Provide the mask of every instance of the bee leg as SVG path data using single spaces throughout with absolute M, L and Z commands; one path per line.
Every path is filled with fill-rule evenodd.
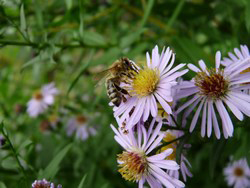
M 122 96 L 122 100 L 124 103 L 128 101 L 127 100 L 123 94 Z

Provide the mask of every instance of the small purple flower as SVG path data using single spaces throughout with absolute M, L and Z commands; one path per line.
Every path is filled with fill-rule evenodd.
M 179 165 L 175 161 L 166 159 L 173 151 L 173 149 L 168 149 L 163 152 L 155 155 L 152 151 L 158 146 L 164 137 L 164 133 L 160 132 L 162 126 L 162 122 L 159 122 L 155 127 L 155 119 L 153 119 L 147 131 L 143 124 L 139 123 L 133 127 L 138 131 L 129 130 L 124 135 L 124 131 L 120 129 L 122 128 L 116 129 L 112 124 L 111 127 L 115 133 L 115 140 L 123 147 L 125 151 L 118 155 L 117 159 L 119 171 L 124 179 L 138 183 L 139 188 L 143 188 L 144 183 L 146 182 L 152 187 L 162 187 L 162 185 L 169 188 L 180 187 L 186 186 L 179 180 L 175 178 L 170 176 L 165 170 L 179 170 Z
M 187 108 L 183 115 L 183 121 L 187 118 L 196 107 L 197 109 L 192 119 L 190 127 L 190 132 L 193 131 L 197 123 L 200 114 L 202 114 L 201 131 L 202 138 L 206 135 L 210 137 L 213 129 L 218 140 L 220 137 L 220 129 L 216 114 L 217 111 L 222 122 L 222 130 L 225 138 L 232 137 L 233 135 L 234 127 L 227 109 L 227 106 L 237 118 L 241 121 L 243 120 L 243 114 L 250 116 L 250 96 L 242 92 L 242 88 L 241 84 L 248 82 L 250 82 L 250 78 L 249 74 L 241 74 L 241 72 L 250 67 L 250 63 L 244 60 L 230 65 L 224 68 L 221 67 L 221 52 L 216 52 L 216 67 L 208 69 L 203 60 L 199 60 L 199 68 L 192 64 L 188 64 L 189 68 L 197 74 L 191 81 L 183 81 L 176 87 L 180 89 L 177 98 L 178 99 L 190 96 L 193 97 L 175 111 L 177 114 Z M 250 88 L 249 84 L 247 88 Z
M 230 162 L 226 168 L 224 170 L 224 175 L 228 185 L 231 186 L 232 186 L 235 188 L 249 188 L 250 186 L 250 169 L 247 163 L 247 162 L 246 158 L 243 158 L 237 161 L 231 162 Z
M 54 183 L 52 183 L 48 181 L 45 179 L 41 180 L 35 180 L 32 184 L 32 188 L 55 188 L 55 187 Z M 62 188 L 62 186 L 60 185 L 58 185 L 57 188 Z

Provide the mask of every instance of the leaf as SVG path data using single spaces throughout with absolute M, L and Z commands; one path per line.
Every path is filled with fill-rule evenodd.
M 83 186 L 86 179 L 87 175 L 85 174 L 82 179 L 79 185 L 78 184 L 78 188 L 83 188 L 85 186 Z
M 0 188 L 7 188 L 6 185 L 2 182 L 0 182 Z
M 67 94 L 68 96 L 70 92 L 78 81 L 79 79 L 82 75 L 86 69 L 89 65 L 92 59 L 95 52 L 95 50 L 92 50 L 90 53 L 88 61 L 85 63 L 76 77 L 71 83 L 68 89 Z
M 23 142 L 22 143 L 18 148 L 16 152 L 19 153 L 21 149 L 22 150 L 24 148 L 25 148 L 33 144 L 34 143 L 30 140 L 26 140 Z
M 107 40 L 100 34 L 96 32 L 90 31 L 85 31 L 83 37 L 83 43 L 90 46 L 106 46 L 107 44 Z
M 137 40 L 139 39 L 140 35 L 146 31 L 146 29 L 142 28 L 136 31 L 137 32 L 132 32 L 132 33 L 122 38 L 120 44 L 121 48 L 125 48 L 132 44 Z
M 69 11 L 71 9 L 73 5 L 73 1 L 71 0 L 65 0 L 66 6 Z
M 20 10 L 20 27 L 21 31 L 25 33 L 27 37 L 27 32 L 26 34 L 27 29 L 26 20 L 24 10 L 24 6 L 22 3 Z
M 83 0 L 79 0 L 79 10 L 80 8 L 79 15 L 80 22 L 79 27 L 79 36 L 81 41 L 83 42 L 84 40 L 84 19 L 83 15 L 84 15 L 83 11 L 84 13 L 83 8 Z
M 226 140 L 222 138 L 222 139 L 218 141 L 216 140 L 214 143 L 213 148 L 213 152 L 211 154 L 210 160 L 209 171 L 210 175 L 213 180 L 214 176 L 215 169 L 220 157 L 223 152 L 224 147 L 226 143 Z
M 39 179 L 44 179 L 42 178 L 49 179 L 53 179 L 57 172 L 58 172 L 59 168 L 59 166 L 61 162 L 71 148 L 72 146 L 72 144 L 69 144 L 63 148 L 53 159 L 49 164 L 44 170 L 44 171 L 41 172 L 38 178 Z
M 250 32 L 250 1 L 247 1 L 247 3 L 245 11 L 245 21 L 246 27 L 248 31 L 249 34 Z
M 146 7 L 143 18 L 141 22 L 141 27 L 142 29 L 145 24 L 149 16 L 154 4 L 154 0 L 149 0 Z

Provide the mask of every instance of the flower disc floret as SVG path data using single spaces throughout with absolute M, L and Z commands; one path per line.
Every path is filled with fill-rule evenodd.
M 118 154 L 118 158 L 117 159 L 120 163 L 118 166 L 121 168 L 118 170 L 121 174 L 123 178 L 129 181 L 133 181 L 133 182 L 141 179 L 144 174 L 147 173 L 148 165 L 148 163 L 146 157 L 147 156 L 143 153 L 133 152 L 122 151 L 124 152 L 122 154 Z
M 143 97 L 147 96 L 151 94 L 156 90 L 160 77 L 159 70 L 146 68 L 139 71 L 139 72 L 135 77 L 132 83 L 132 86 L 133 90 L 131 91 L 133 95 L 135 95 L 139 97 Z
M 206 96 L 211 99 L 216 100 L 226 96 L 226 95 L 229 90 L 229 82 L 225 76 L 224 77 L 224 72 L 225 71 L 221 70 L 216 71 L 216 69 L 209 69 L 211 70 L 207 70 L 208 74 L 205 72 L 198 72 L 195 78 L 195 84 L 198 88 L 200 91 L 200 95 Z

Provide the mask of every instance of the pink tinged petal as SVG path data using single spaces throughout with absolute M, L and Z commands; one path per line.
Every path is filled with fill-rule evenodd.
M 154 149 L 157 147 L 155 146 L 158 146 L 162 140 L 165 135 L 164 134 L 160 134 L 158 137 L 158 138 L 155 139 L 151 146 L 147 149 L 145 153 L 148 154 Z
M 147 97 L 145 103 L 145 107 L 143 116 L 143 120 L 144 122 L 148 119 L 150 111 L 150 97 Z
M 154 130 L 154 131 L 150 137 L 151 138 L 147 138 L 149 139 L 147 144 L 144 149 L 147 150 L 152 143 L 156 138 L 159 133 L 162 126 L 162 122 L 159 122 Z
M 153 127 L 155 124 L 156 119 L 154 118 L 151 123 L 148 130 L 148 134 L 146 135 L 148 135 L 147 140 L 148 140 L 152 132 Z
M 175 188 L 175 187 L 169 180 L 164 177 L 160 176 L 158 171 L 152 169 L 152 172 L 151 172 L 155 178 L 157 178 L 162 184 L 168 188 Z
M 157 66 L 159 62 L 159 57 L 158 46 L 156 45 L 152 51 L 152 66 L 150 67 L 154 68 L 157 67 Z
M 190 107 L 185 111 L 183 115 L 182 125 L 184 128 L 186 119 L 187 118 L 197 105 L 201 100 L 202 98 L 201 97 L 199 98 L 193 103 L 191 107 Z
M 171 114 L 172 114 L 172 110 L 170 106 L 159 94 L 156 93 L 154 94 L 161 105 L 162 106 L 166 113 Z
M 164 82 L 169 82 L 175 80 L 176 80 L 176 78 L 180 77 L 187 73 L 189 70 L 188 69 L 184 69 L 186 70 L 176 72 L 169 76 L 164 76 L 166 75 L 162 76 L 161 80 L 162 79 L 164 79 Z
M 229 52 L 228 54 L 231 59 L 235 62 L 239 60 L 238 59 L 233 53 Z
M 142 103 L 140 107 L 139 111 L 137 115 L 135 115 L 134 120 L 135 123 L 139 122 L 143 115 L 145 105 L 146 101 L 146 99 L 149 97 L 146 97 L 141 99 L 142 101 Z
M 190 96 L 198 92 L 199 90 L 196 86 L 194 87 L 189 89 L 181 90 L 180 89 L 180 93 L 179 91 L 175 97 L 175 101 L 176 100 Z
M 207 106 L 208 102 L 207 99 L 204 105 L 202 118 L 201 131 L 201 136 L 204 137 L 206 133 L 206 124 L 207 110 Z
M 224 57 L 222 62 L 221 60 L 221 64 L 225 66 L 227 66 L 231 64 L 232 63 L 234 62 L 230 59 L 225 57 L 225 59 Z
M 157 182 L 159 181 L 155 179 L 152 175 L 148 174 L 147 178 L 146 176 L 146 181 L 147 181 L 151 188 L 157 187 L 158 188 L 162 188 L 162 186 L 160 182 Z
M 166 78 L 174 73 L 186 65 L 187 64 L 181 63 L 183 64 L 180 64 L 172 69 L 168 72 L 165 74 L 166 73 L 162 74 L 161 79 L 162 79 Z M 182 72 L 182 75 L 186 73 L 184 72 Z
M 163 161 L 158 161 L 154 162 L 154 165 L 158 166 L 160 168 L 170 170 L 178 170 L 180 167 L 179 166 L 175 161 L 171 160 L 161 160 Z
M 211 111 L 212 105 L 212 101 L 208 101 L 208 109 L 207 124 L 207 136 L 210 137 L 212 132 L 212 115 Z
M 196 125 L 198 118 L 200 114 L 200 112 L 204 102 L 204 101 L 203 99 L 199 106 L 196 112 L 195 113 L 194 117 L 193 117 L 189 131 L 192 132 L 194 129 Z
M 196 101 L 199 97 L 198 95 L 195 95 L 193 98 L 185 103 L 180 107 L 178 109 L 176 112 L 177 115 L 179 113 L 191 104 Z
M 144 99 L 140 99 L 142 100 L 138 100 L 138 101 L 137 105 L 136 105 L 131 117 L 129 119 L 126 126 L 127 126 L 128 129 L 130 129 L 139 121 L 135 121 L 136 118 L 137 120 L 139 116 L 140 119 L 139 115 L 142 114 L 143 110 L 141 107 L 144 101 Z
M 232 92 L 231 95 L 232 95 L 243 100 L 247 102 L 250 102 L 250 95 L 243 93 L 236 92 Z
M 222 118 L 223 123 L 223 127 L 224 126 L 226 130 L 228 135 L 231 136 L 232 136 L 233 132 L 233 125 L 229 116 L 223 104 L 220 100 L 217 100 L 215 103 L 216 105 L 221 118 Z
M 242 113 L 234 104 L 229 101 L 230 100 L 225 99 L 224 101 L 236 117 L 241 121 L 242 121 L 244 117 Z
M 170 64 L 160 72 L 160 76 L 161 76 L 168 72 L 172 67 L 174 63 L 175 59 L 175 55 L 174 53 L 173 55 L 171 50 L 170 52 L 172 55 L 172 58 Z
M 148 140 L 148 136 L 147 131 L 144 126 L 141 126 L 143 135 L 143 145 L 141 147 L 144 151 L 144 148 Z
M 213 125 L 216 137 L 218 138 L 216 139 L 220 139 L 220 131 L 217 119 L 214 109 L 213 104 L 211 109 L 212 111 L 212 113 Z
M 165 151 L 160 153 L 161 154 L 158 154 L 148 157 L 147 158 L 148 161 L 153 163 L 157 161 L 163 160 L 168 156 L 172 154 L 173 150 L 174 149 L 170 148 L 166 150 Z
M 182 182 L 174 178 L 169 176 L 168 174 L 158 167 L 153 164 L 150 164 L 150 168 L 153 170 L 151 171 L 154 176 L 156 177 L 167 187 L 169 186 L 169 183 L 171 183 L 170 185 L 172 185 L 172 184 L 177 187 L 185 187 L 185 184 Z M 161 178 L 159 177 L 165 178 L 163 179 L 159 179 Z M 164 182 L 167 183 L 165 185 Z M 164 180 L 164 181 L 165 182 L 161 181 Z
M 165 94 L 163 90 L 158 90 L 154 93 L 157 93 L 164 101 L 171 102 L 173 101 L 173 97 L 171 95 L 167 95 L 166 92 Z
M 220 66 L 221 57 L 221 53 L 222 52 L 218 51 L 217 50 L 215 58 L 216 64 L 216 70 L 218 70 Z
M 137 123 L 137 135 L 138 133 L 137 139 L 138 147 L 141 148 L 142 138 L 142 132 L 140 123 Z
M 152 95 L 148 96 L 150 97 L 151 106 L 150 110 L 151 108 L 151 115 L 154 117 L 156 117 L 158 112 L 158 110 L 155 97 Z
M 144 181 L 142 179 L 140 180 L 139 181 L 138 188 L 143 188 Z
M 188 68 L 195 72 L 201 72 L 201 70 L 193 64 L 188 64 L 188 66 L 187 64 Z
M 152 66 L 150 56 L 148 52 L 146 53 L 147 65 L 150 69 L 151 68 L 151 64 Z
M 234 51 L 236 55 L 237 55 L 239 59 L 244 59 L 244 58 L 241 53 L 239 49 L 235 48 Z
M 172 54 L 172 50 L 170 50 L 169 46 L 163 55 L 163 59 L 162 57 L 161 64 L 160 63 L 159 68 L 160 74 L 162 72 L 167 65 L 169 61 Z
M 200 67 L 202 70 L 202 71 L 207 73 L 207 68 L 205 62 L 203 60 L 199 60 L 199 62 L 198 62 Z
M 242 99 L 236 97 L 232 95 L 229 95 L 227 99 L 228 100 L 232 103 L 242 112 L 248 116 L 250 116 L 250 106 L 245 102 L 247 101 L 240 100 Z

